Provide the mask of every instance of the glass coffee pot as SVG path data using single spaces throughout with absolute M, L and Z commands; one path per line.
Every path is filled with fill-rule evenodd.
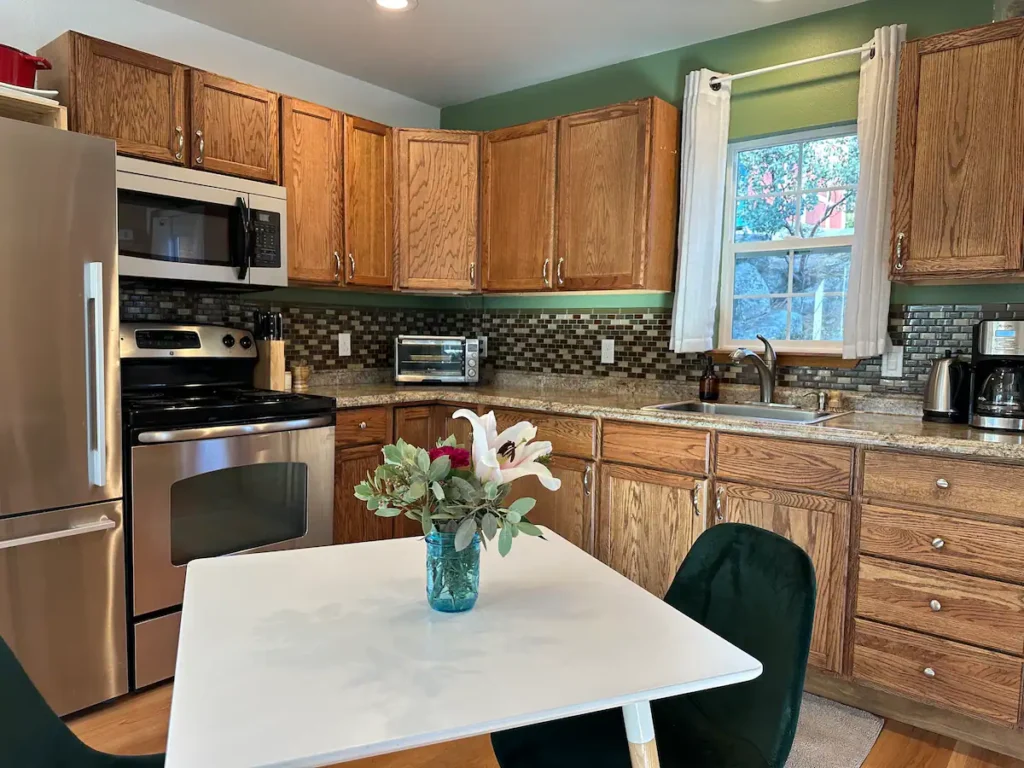
M 1022 383 L 1024 383 L 1024 374 L 1019 367 L 1001 366 L 994 369 L 985 380 L 977 399 L 976 408 L 979 413 L 996 416 L 1017 416 L 1024 415 L 1024 395 L 1022 395 Z

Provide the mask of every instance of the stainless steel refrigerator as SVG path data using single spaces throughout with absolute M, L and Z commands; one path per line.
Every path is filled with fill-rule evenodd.
M 115 149 L 113 141 L 0 118 L 0 633 L 52 707 L 63 715 L 127 692 L 124 531 L 122 512 Z

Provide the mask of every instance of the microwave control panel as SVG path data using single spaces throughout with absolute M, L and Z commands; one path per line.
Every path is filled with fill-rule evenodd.
M 255 240 L 251 266 L 266 268 L 281 268 L 281 218 L 280 213 L 257 210 L 252 210 L 251 215 L 252 236 Z

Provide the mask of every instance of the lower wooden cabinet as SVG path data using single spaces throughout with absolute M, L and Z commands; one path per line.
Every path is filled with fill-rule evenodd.
M 436 422 L 434 414 L 435 408 L 431 406 L 412 406 L 394 408 L 394 436 L 395 442 L 400 438 L 413 445 L 427 449 L 435 445 L 437 438 L 435 426 Z M 403 515 L 394 519 L 394 536 L 398 538 L 423 536 L 422 524 Z
M 605 463 L 601 468 L 601 491 L 597 531 L 597 555 L 603 562 L 659 597 L 664 596 L 691 545 L 705 528 L 705 504 L 707 481 L 655 470 Z
M 353 543 L 391 538 L 394 528 L 393 519 L 378 517 L 366 509 L 365 503 L 355 498 L 354 487 L 364 480 L 382 461 L 382 445 L 371 445 L 361 447 L 336 450 L 335 457 L 334 544 Z
M 456 437 L 457 445 L 471 450 L 473 440 L 471 423 L 467 420 L 454 418 L 454 413 L 459 410 L 466 409 L 477 412 L 477 406 L 461 404 L 453 405 L 442 404 L 435 407 L 434 416 L 436 421 L 437 437 L 444 439 L 452 435 Z M 430 444 L 434 445 L 434 440 L 430 440 Z
M 556 492 L 549 491 L 534 477 L 523 478 L 515 482 L 509 495 L 506 499 L 506 504 L 523 497 L 534 498 L 538 503 L 528 516 L 531 522 L 548 528 L 577 546 L 589 552 L 593 552 L 593 543 L 596 491 L 596 481 L 595 466 L 593 462 L 558 456 L 553 456 L 549 465 L 553 475 L 562 481 L 561 488 Z
M 845 501 L 814 495 L 735 484 L 719 484 L 716 490 L 716 521 L 748 524 L 775 532 L 791 540 L 808 553 L 814 565 L 817 582 L 817 599 L 809 663 L 818 668 L 837 673 L 841 671 L 844 643 L 846 593 L 849 547 L 850 503 Z

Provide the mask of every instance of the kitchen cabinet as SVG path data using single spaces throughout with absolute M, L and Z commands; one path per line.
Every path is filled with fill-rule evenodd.
M 482 218 L 481 261 L 483 289 L 493 291 L 532 291 L 552 288 L 554 283 L 555 187 L 557 120 L 546 120 L 485 133 L 482 140 Z
M 394 527 L 393 519 L 378 517 L 367 509 L 365 503 L 354 497 L 354 488 L 383 461 L 381 444 L 360 447 L 337 449 L 335 455 L 334 534 L 334 544 L 354 543 L 392 538 Z
M 279 134 L 279 98 L 278 94 L 205 71 L 192 69 L 190 75 L 192 148 L 191 167 L 278 184 L 280 173 Z
M 657 98 L 649 98 L 563 117 L 559 119 L 556 288 L 568 290 L 623 289 L 672 290 L 678 211 L 678 159 L 680 115 L 675 107 Z
M 391 287 L 393 282 L 393 184 L 392 129 L 384 125 L 347 114 L 344 118 L 344 183 L 345 243 L 343 271 L 346 285 L 374 287 Z
M 457 444 L 469 450 L 472 448 L 473 436 L 471 423 L 466 419 L 457 419 L 452 415 L 457 411 L 464 408 L 477 413 L 478 409 L 475 405 L 455 404 L 443 404 L 435 406 L 434 414 L 438 438 L 445 439 L 453 434 L 456 438 Z
M 794 490 L 846 496 L 852 493 L 853 449 L 848 447 L 816 444 L 796 441 L 726 434 L 720 434 L 718 441 L 716 460 L 716 477 L 759 485 L 772 485 Z
M 1021 271 L 1024 240 L 1024 122 L 1024 18 L 908 42 L 904 48 L 900 74 L 892 245 L 892 278 L 898 280 L 996 276 Z
M 290 281 L 335 285 L 341 283 L 342 221 L 342 115 L 334 110 L 285 96 L 282 100 L 282 180 L 288 194 L 288 276 Z
M 397 282 L 399 288 L 419 290 L 472 291 L 477 288 L 479 167 L 479 134 L 474 132 L 399 129 L 395 131 L 396 221 Z
M 535 499 L 537 503 L 527 518 L 535 524 L 548 528 L 580 548 L 592 553 L 596 506 L 596 475 L 594 462 L 554 455 L 548 464 L 552 474 L 563 483 L 557 492 L 548 491 L 535 476 L 518 479 L 511 487 L 511 491 L 504 501 L 506 505 L 519 498 L 526 497 Z
M 411 444 L 428 450 L 437 443 L 435 408 L 430 406 L 411 406 L 394 408 L 394 440 L 402 439 Z M 404 537 L 414 537 L 423 535 L 421 523 L 403 516 L 394 518 L 394 536 L 399 538 Z
M 68 109 L 68 121 L 70 130 L 114 139 L 118 153 L 171 164 L 188 165 L 188 123 L 186 69 L 181 64 L 73 32 L 67 32 L 38 51 L 53 64 L 53 70 L 40 72 L 37 77 L 37 87 L 58 90 L 60 100 Z
M 716 522 L 743 523 L 772 531 L 792 541 L 807 552 L 814 566 L 817 582 L 817 598 L 809 662 L 813 666 L 838 674 L 841 670 L 844 646 L 847 573 L 849 554 L 850 502 L 816 495 L 729 483 L 719 483 L 716 489 Z
M 707 480 L 649 469 L 604 463 L 600 470 L 601 491 L 599 505 L 597 535 L 597 552 L 600 560 L 660 598 L 665 595 L 692 544 L 705 528 L 706 512 Z

